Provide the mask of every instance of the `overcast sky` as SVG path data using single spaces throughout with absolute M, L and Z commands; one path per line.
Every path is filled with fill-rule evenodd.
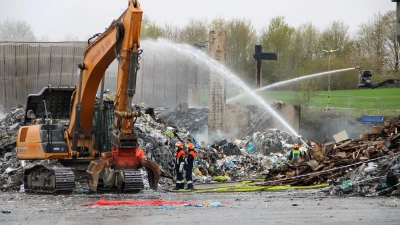
M 389 10 L 396 10 L 396 4 L 388 0 L 268 0 L 146 0 L 140 0 L 143 13 L 160 25 L 167 23 L 184 26 L 190 18 L 206 18 L 210 21 L 218 16 L 227 19 L 238 18 L 251 20 L 254 27 L 258 30 L 268 25 L 270 19 L 277 16 L 284 16 L 288 24 L 294 27 L 309 21 L 322 29 L 330 22 L 336 20 L 341 20 L 348 24 L 352 32 L 356 31 L 361 23 L 366 22 L 376 13 L 385 13 Z M 0 22 L 10 18 L 24 20 L 30 23 L 37 37 L 47 36 L 53 41 L 61 41 L 67 34 L 83 38 L 103 31 L 114 19 L 118 18 L 128 4 L 128 0 L 1 0 L 0 15 Z

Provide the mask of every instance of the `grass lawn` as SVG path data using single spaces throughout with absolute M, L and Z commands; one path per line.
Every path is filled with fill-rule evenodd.
M 382 115 L 386 117 L 395 117 L 400 115 L 400 88 L 378 88 L 374 89 L 365 89 L 341 90 L 331 91 L 330 105 L 332 110 L 349 113 L 355 116 L 361 116 L 362 114 L 375 115 Z M 295 92 L 275 91 L 266 91 L 261 94 L 266 101 L 270 102 L 274 100 L 279 100 L 289 104 L 293 104 L 296 93 Z M 327 91 L 322 91 L 311 98 L 310 107 L 314 110 L 319 110 L 323 111 L 328 105 Z M 255 100 L 248 96 L 235 101 L 244 104 L 256 104 Z M 230 97 L 228 93 L 227 97 L 228 101 Z

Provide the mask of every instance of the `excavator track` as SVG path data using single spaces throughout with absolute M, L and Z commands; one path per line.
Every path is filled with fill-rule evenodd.
M 46 194 L 63 193 L 71 193 L 75 187 L 75 177 L 73 172 L 71 168 L 63 167 L 61 165 L 45 164 L 38 164 L 24 171 L 24 184 L 25 192 L 32 193 L 42 193 Z
M 124 170 L 124 181 L 125 183 L 124 188 L 124 192 L 141 192 L 139 191 L 143 189 L 143 183 L 144 175 L 142 170 Z
M 104 185 L 104 181 L 101 179 L 99 179 L 96 192 L 100 193 L 104 193 L 112 191 L 118 192 L 129 193 L 138 193 L 142 190 L 144 185 L 143 182 L 144 178 L 144 174 L 142 170 L 123 170 L 123 179 L 122 176 L 116 178 L 116 182 L 114 183 L 118 183 L 117 185 L 113 185 L 112 189 L 109 187 L 105 188 Z M 117 173 L 116 177 L 122 173 Z

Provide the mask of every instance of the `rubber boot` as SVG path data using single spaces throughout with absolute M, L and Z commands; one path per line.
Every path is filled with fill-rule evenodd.
M 193 183 L 189 183 L 187 187 L 187 190 L 194 190 Z
M 179 190 L 181 185 L 180 183 L 176 183 L 176 186 L 171 190 Z

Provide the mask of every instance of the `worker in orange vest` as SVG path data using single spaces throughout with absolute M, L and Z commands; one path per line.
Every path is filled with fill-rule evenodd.
M 187 143 L 188 154 L 185 160 L 185 171 L 186 175 L 187 187 L 188 190 L 194 190 L 192 178 L 192 172 L 196 155 L 194 144 L 190 143 L 188 145 Z
M 175 169 L 177 174 L 176 181 L 176 186 L 172 189 L 175 190 L 184 189 L 184 180 L 183 176 L 185 161 L 185 152 L 183 147 L 183 143 L 181 141 L 177 141 L 175 145 L 177 149 L 176 148 L 176 152 Z

